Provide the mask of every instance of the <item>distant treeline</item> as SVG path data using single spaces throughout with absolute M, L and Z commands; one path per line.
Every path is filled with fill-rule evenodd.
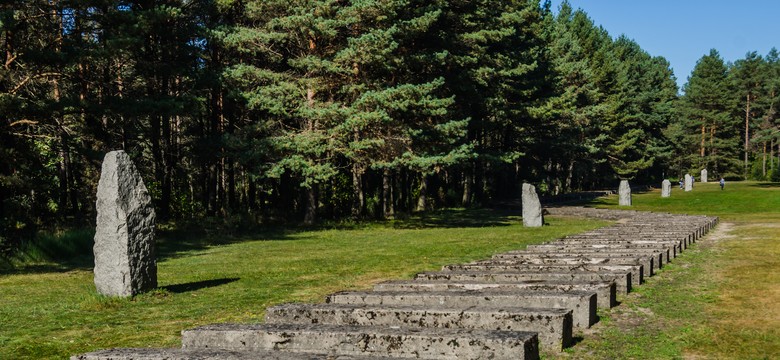
M 390 218 L 395 214 L 446 206 L 475 206 L 516 196 L 521 181 L 536 183 L 545 195 L 614 186 L 619 177 L 652 184 L 707 166 L 713 174 L 770 176 L 775 173 L 775 86 L 780 78 L 776 51 L 764 58 L 754 55 L 728 66 L 714 52 L 701 59 L 681 99 L 668 60 L 651 56 L 629 37 L 615 38 L 566 3 L 556 12 L 538 1 L 394 0 L 339 1 L 335 0 L 156 0 L 136 1 L 17 0 L 0 5 L 0 43 L 3 58 L 0 79 L 0 246 L 11 247 L 26 233 L 45 225 L 94 222 L 94 196 L 103 153 L 124 148 L 134 158 L 153 196 L 159 218 L 165 220 L 214 218 L 313 223 L 319 219 Z

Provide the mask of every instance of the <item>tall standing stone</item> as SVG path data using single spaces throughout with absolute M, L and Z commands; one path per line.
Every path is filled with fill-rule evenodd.
M 693 180 L 690 174 L 685 174 L 684 187 L 684 191 L 686 191 L 687 192 L 692 190 L 693 186 Z
M 664 179 L 662 183 L 661 196 L 662 198 L 670 197 L 671 193 L 671 183 L 668 179 Z
M 139 173 L 129 157 L 124 151 L 112 151 L 105 155 L 98 187 L 96 207 L 97 213 L 97 223 L 94 248 L 95 265 L 94 270 L 94 281 L 99 293 L 108 296 L 132 296 L 157 287 L 157 271 L 155 255 L 155 215 L 150 196 Z
M 523 182 L 522 189 L 522 213 L 523 225 L 527 227 L 539 227 L 543 226 L 544 222 L 542 211 L 542 208 L 535 186 Z
M 701 172 L 700 182 L 705 183 L 709 182 L 708 181 L 708 172 L 706 169 L 702 169 Z
M 632 206 L 632 200 L 631 189 L 628 180 L 621 180 L 618 191 L 619 195 L 619 206 Z

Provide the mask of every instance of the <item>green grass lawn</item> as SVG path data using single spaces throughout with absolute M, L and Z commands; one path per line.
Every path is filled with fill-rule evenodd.
M 283 228 L 238 238 L 202 237 L 173 232 L 164 233 L 160 245 L 159 274 L 160 289 L 127 301 L 96 296 L 88 257 L 60 263 L 29 263 L 14 272 L 0 274 L 0 359 L 65 358 L 72 354 L 110 347 L 149 346 L 179 346 L 181 329 L 214 322 L 256 322 L 262 319 L 266 307 L 283 302 L 319 302 L 329 293 L 340 290 L 366 288 L 376 281 L 409 277 L 417 272 L 437 269 L 443 264 L 464 262 L 607 224 L 578 218 L 548 217 L 549 227 L 524 229 L 512 213 L 486 210 L 449 210 L 387 223 L 373 223 L 315 229 Z M 716 184 L 697 184 L 693 192 L 685 193 L 675 187 L 671 198 L 661 200 L 659 190 L 634 195 L 634 209 L 721 216 L 722 222 L 711 235 L 700 241 L 630 295 L 621 298 L 622 305 L 600 314 L 602 321 L 582 335 L 575 346 L 560 354 L 545 354 L 545 358 L 584 359 L 771 359 L 780 357 L 780 184 L 733 182 L 722 192 Z M 617 197 L 597 199 L 590 205 L 617 208 Z
M 126 301 L 96 296 L 89 261 L 80 262 L 31 264 L 15 273 L 0 275 L 0 359 L 17 359 L 64 358 L 73 354 L 111 347 L 177 347 L 180 343 L 180 331 L 195 326 L 217 322 L 257 322 L 263 319 L 265 307 L 285 302 L 322 302 L 327 294 L 340 290 L 367 288 L 373 283 L 387 279 L 409 278 L 416 272 L 439 269 L 443 264 L 458 263 L 488 257 L 493 253 L 515 249 L 604 225 L 604 222 L 567 218 L 548 218 L 549 225 L 542 228 L 523 228 L 518 218 L 510 213 L 486 210 L 448 210 L 396 222 L 357 225 L 332 229 L 279 229 L 238 239 L 209 239 L 191 238 L 184 235 L 169 235 L 163 239 L 158 267 L 159 290 Z
M 676 213 L 701 214 L 721 217 L 722 220 L 733 222 L 751 222 L 778 221 L 780 217 L 780 183 L 746 182 L 728 182 L 722 191 L 717 182 L 696 183 L 692 192 L 681 191 L 678 186 L 673 186 L 671 197 L 667 198 L 660 198 L 660 189 L 633 195 L 633 210 L 660 211 Z M 590 205 L 601 207 L 610 207 L 617 208 L 618 199 L 616 195 L 595 200 Z
M 696 184 L 693 192 L 684 192 L 675 187 L 670 198 L 661 199 L 659 190 L 634 195 L 632 209 L 720 216 L 722 222 L 709 236 L 701 240 L 631 294 L 623 298 L 620 306 L 601 314 L 603 320 L 586 334 L 581 342 L 561 355 L 547 358 L 605 359 L 780 359 L 780 184 L 737 182 L 728 184 L 722 192 L 716 183 Z M 613 196 L 595 201 L 594 206 L 617 208 L 617 197 Z

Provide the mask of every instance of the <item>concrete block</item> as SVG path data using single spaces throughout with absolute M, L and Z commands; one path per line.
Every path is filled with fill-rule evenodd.
M 572 344 L 572 311 L 565 309 L 530 308 L 507 307 L 503 308 L 476 307 L 466 308 L 457 308 L 413 306 L 382 306 L 339 304 L 288 304 L 268 308 L 266 314 L 266 324 L 313 324 L 398 327 L 405 328 L 440 328 L 538 332 L 541 347 L 557 351 Z
M 540 256 L 600 256 L 623 255 L 630 256 L 637 255 L 652 256 L 654 261 L 653 265 L 658 264 L 657 268 L 662 268 L 663 264 L 667 264 L 671 261 L 669 249 L 596 249 L 588 247 L 572 247 L 567 249 L 561 249 L 551 252 L 546 249 L 539 249 L 529 248 L 522 250 L 494 255 L 494 259 L 511 259 L 517 254 L 536 254 Z
M 578 236 L 567 237 L 549 242 L 549 244 L 564 243 L 614 243 L 637 244 L 664 244 L 672 246 L 678 249 L 678 252 L 682 252 L 686 248 L 687 240 L 683 237 L 672 238 L 668 237 L 660 237 L 654 238 L 650 237 L 630 236 L 625 235 L 619 236 L 597 236 L 591 235 L 589 236 Z
M 416 274 L 416 280 L 457 282 L 466 281 L 495 282 L 501 283 L 514 282 L 548 280 L 556 281 L 593 282 L 599 282 L 606 281 L 615 283 L 618 293 L 625 294 L 631 291 L 631 279 L 630 274 L 623 272 L 590 272 L 586 271 L 552 272 L 516 271 L 509 272 L 451 272 L 427 272 Z
M 638 286 L 644 281 L 643 276 L 643 269 L 642 265 L 599 265 L 585 264 L 573 265 L 559 264 L 561 265 L 547 264 L 538 265 L 532 264 L 518 264 L 512 265 L 490 264 L 455 264 L 451 265 L 445 265 L 441 271 L 476 271 L 480 272 L 501 271 L 547 271 L 558 272 L 581 271 L 591 271 L 596 272 L 605 271 L 620 272 L 622 271 L 628 273 L 632 282 L 632 286 Z
M 597 307 L 604 309 L 608 309 L 617 305 L 616 296 L 617 290 L 614 282 L 582 282 L 539 280 L 501 283 L 493 282 L 464 281 L 456 282 L 444 282 L 416 280 L 414 281 L 390 281 L 376 284 L 373 291 L 414 291 L 418 292 L 429 291 L 473 290 L 508 291 L 532 291 L 555 292 L 588 291 L 597 293 Z
M 670 257 L 676 257 L 679 249 L 676 246 L 667 244 L 629 243 L 563 243 L 551 242 L 551 243 L 535 245 L 528 245 L 526 250 L 538 250 L 550 252 L 554 252 L 578 250 L 585 250 L 590 249 L 594 250 L 599 249 L 606 251 L 612 251 L 620 249 L 631 250 L 656 250 L 660 251 L 664 250 L 668 250 Z
M 571 310 L 573 317 L 573 327 L 581 329 L 587 328 L 596 323 L 597 300 L 595 292 L 569 292 L 565 293 L 524 291 L 504 292 L 497 292 L 485 290 L 477 291 L 453 291 L 440 292 L 342 292 L 329 295 L 326 302 L 337 304 L 398 306 L 420 306 L 453 308 L 482 307 L 522 307 L 545 308 L 558 308 Z
M 260 359 L 267 360 L 374 360 L 376 357 L 360 356 L 348 356 L 321 354 L 297 353 L 278 351 L 236 351 L 216 349 L 197 349 L 193 350 L 171 349 L 137 348 L 115 348 L 72 356 L 70 360 L 256 360 Z M 399 358 L 383 358 L 383 360 L 398 360 Z
M 567 254 L 528 253 L 524 256 L 517 256 L 513 258 L 494 258 L 490 260 L 478 261 L 470 264 L 503 264 L 507 265 L 522 264 L 552 264 L 559 265 L 563 264 L 576 265 L 586 264 L 599 265 L 634 265 L 638 264 L 642 265 L 646 276 L 652 276 L 656 270 L 654 262 L 654 256 L 640 256 L 633 254 L 613 255 L 615 254 L 597 256 L 589 255 Z
M 182 347 L 186 350 L 219 348 L 220 349 L 244 351 L 273 350 L 299 353 L 324 352 L 335 355 L 440 359 L 520 359 L 535 360 L 539 358 L 537 334 L 528 332 L 449 329 L 407 329 L 384 327 L 277 324 L 218 324 L 182 331 Z

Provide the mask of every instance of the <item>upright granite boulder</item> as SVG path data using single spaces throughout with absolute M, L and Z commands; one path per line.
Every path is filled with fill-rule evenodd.
M 708 181 L 708 172 L 706 169 L 702 169 L 701 172 L 700 182 L 705 183 L 709 182 Z
M 671 183 L 668 179 L 664 179 L 662 183 L 661 196 L 663 198 L 670 197 L 671 193 Z
M 99 293 L 104 295 L 125 297 L 132 296 L 157 287 L 157 270 L 155 254 L 155 215 L 150 196 L 139 173 L 129 157 L 124 151 L 112 151 L 105 155 L 98 187 L 96 207 L 97 213 L 97 224 L 93 251 L 95 260 L 94 281 Z
M 631 189 L 628 180 L 621 180 L 618 191 L 619 195 L 619 206 L 632 206 L 632 200 Z
M 544 222 L 542 211 L 542 208 L 535 186 L 523 182 L 522 189 L 522 213 L 523 225 L 527 227 L 539 227 L 543 226 Z
M 684 191 L 686 191 L 687 192 L 692 190 L 693 186 L 693 180 L 690 174 L 685 174 L 684 183 Z

